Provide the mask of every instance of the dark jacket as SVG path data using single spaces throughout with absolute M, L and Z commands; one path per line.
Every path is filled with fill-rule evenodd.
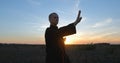
M 64 59 L 66 55 L 65 50 L 64 38 L 63 37 L 68 35 L 75 34 L 76 33 L 76 29 L 74 25 L 73 24 L 69 24 L 69 25 L 62 27 L 58 29 L 58 28 L 59 27 L 50 25 L 50 27 L 46 29 L 45 35 L 46 47 L 46 54 L 47 52 L 46 59 L 46 63 L 64 63 Z

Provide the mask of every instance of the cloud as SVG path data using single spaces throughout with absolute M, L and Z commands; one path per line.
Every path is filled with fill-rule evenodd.
M 92 26 L 93 28 L 102 27 L 107 25 L 111 23 L 112 22 L 112 18 L 109 18 L 101 22 L 96 23 Z
M 96 39 L 94 38 L 109 38 L 107 37 L 112 36 L 118 33 L 119 32 L 113 31 L 109 32 L 106 32 L 98 34 L 99 35 L 95 34 L 92 38 Z

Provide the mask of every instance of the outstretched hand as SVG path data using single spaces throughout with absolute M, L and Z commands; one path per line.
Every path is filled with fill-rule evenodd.
M 81 11 L 79 9 L 78 14 L 76 21 L 75 20 L 74 25 L 77 25 L 82 19 L 82 17 L 80 17 Z

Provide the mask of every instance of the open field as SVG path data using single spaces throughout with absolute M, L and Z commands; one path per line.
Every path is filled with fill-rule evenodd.
M 70 57 L 71 63 L 120 63 L 120 45 L 116 45 L 104 44 L 89 44 L 87 45 L 67 45 L 66 47 L 66 51 L 69 57 Z M 45 54 L 46 56 L 45 49 L 45 45 L 27 45 L 23 44 L 25 45 L 21 44 L 0 44 L 0 63 L 45 63 Z

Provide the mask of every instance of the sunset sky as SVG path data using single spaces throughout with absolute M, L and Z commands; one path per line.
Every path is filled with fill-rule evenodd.
M 67 38 L 66 42 L 70 44 L 84 44 L 97 43 L 101 43 L 105 42 L 115 44 L 120 44 L 120 0 L 0 0 L 0 43 L 8 43 L 27 44 L 45 44 L 44 33 L 45 35 L 45 30 L 48 26 L 49 27 L 48 15 L 52 12 L 54 12 L 58 13 L 59 17 L 59 22 L 58 27 L 64 26 L 69 24 L 70 23 L 74 22 L 77 16 L 78 9 L 79 10 L 81 10 L 81 15 L 83 18 L 81 22 L 76 26 L 77 32 L 76 34 L 66 37 Z

